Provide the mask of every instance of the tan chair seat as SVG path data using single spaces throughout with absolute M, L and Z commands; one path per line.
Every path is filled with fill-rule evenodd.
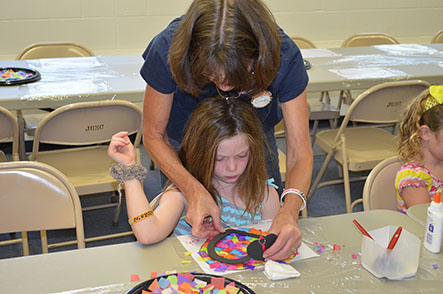
M 80 148 L 56 150 L 43 152 L 38 154 L 37 161 L 45 163 L 55 167 L 68 177 L 80 195 L 108 192 L 117 190 L 118 186 L 114 179 L 110 176 L 109 169 L 113 162 L 107 154 L 108 145 L 99 145 L 101 146 L 84 147 Z M 109 166 L 108 169 L 103 169 L 104 166 Z M 139 149 L 137 152 L 139 158 Z
M 346 139 L 346 149 L 348 160 L 349 171 L 363 171 L 372 169 L 378 163 L 385 158 L 393 156 L 396 154 L 396 142 L 394 136 L 386 130 L 374 127 L 357 127 L 345 129 L 344 133 Z M 326 130 L 317 133 L 316 140 L 317 145 L 328 153 L 332 151 L 331 145 L 333 146 L 338 130 Z M 339 146 L 335 152 L 335 158 L 338 163 L 343 164 L 343 155 L 342 148 Z

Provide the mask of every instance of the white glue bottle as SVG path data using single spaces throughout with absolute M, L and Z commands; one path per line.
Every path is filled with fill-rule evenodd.
M 441 248 L 441 244 L 443 229 L 443 206 L 440 201 L 441 193 L 440 189 L 436 192 L 434 200 L 431 203 L 427 210 L 427 217 L 425 231 L 424 243 L 424 247 L 429 251 L 433 253 L 439 253 Z

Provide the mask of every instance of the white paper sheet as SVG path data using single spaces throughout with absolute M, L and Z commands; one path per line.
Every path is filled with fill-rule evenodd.
M 407 76 L 407 73 L 399 70 L 391 69 L 380 67 L 368 67 L 366 68 L 349 68 L 333 69 L 329 69 L 329 71 L 334 73 L 342 77 L 350 80 L 367 79 L 376 79 L 383 78 L 398 77 Z
M 336 53 L 328 49 L 320 48 L 317 48 L 313 49 L 301 49 L 301 51 L 303 58 L 307 59 L 310 58 L 316 58 L 333 57 L 337 57 L 342 55 L 337 53 Z
M 377 50 L 379 50 L 395 55 L 412 55 L 435 54 L 439 52 L 437 49 L 423 45 L 417 44 L 398 44 L 396 45 L 376 45 L 372 47 L 379 49 Z
M 186 250 L 192 253 L 191 255 L 205 273 L 217 275 L 223 275 L 237 272 L 245 270 L 227 270 L 224 272 L 219 272 L 212 269 L 209 266 L 206 262 L 200 259 L 198 252 L 201 246 L 206 240 L 197 238 L 191 235 L 182 235 L 177 237 L 180 241 Z M 303 242 L 298 249 L 298 254 L 291 262 L 297 261 L 319 256 L 317 253 L 316 253 Z M 264 231 L 269 229 L 271 222 L 266 221 L 259 224 L 252 225 L 247 227 L 255 227 L 253 228 L 264 230 Z M 261 270 L 265 267 L 263 266 L 256 268 Z

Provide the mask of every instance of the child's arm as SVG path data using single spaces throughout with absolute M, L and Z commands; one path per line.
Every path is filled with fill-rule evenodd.
M 261 207 L 262 218 L 263 220 L 270 219 L 274 219 L 274 217 L 278 214 L 280 207 L 280 203 L 278 193 L 275 188 L 269 185 L 267 187 L 267 195 L 266 195 Z
M 138 241 L 144 244 L 151 244 L 165 239 L 173 230 L 185 208 L 185 200 L 181 193 L 174 191 L 167 191 L 162 196 L 159 207 L 155 210 L 154 214 L 138 222 L 132 224 L 132 229 Z M 125 181 L 125 195 L 128 215 L 129 219 L 139 215 L 151 209 L 145 194 L 141 183 L 136 179 Z M 132 165 L 136 164 L 136 154 L 135 149 L 130 140 L 127 132 L 119 132 L 112 137 L 108 150 L 108 154 L 115 162 L 127 165 Z
M 402 193 L 401 195 L 404 201 L 407 208 L 411 207 L 411 206 L 419 204 L 428 203 L 430 202 L 430 197 L 426 188 L 422 186 L 418 187 L 411 186 L 409 187 L 405 187 L 402 189 Z
M 174 229 L 185 207 L 185 201 L 183 196 L 180 192 L 174 191 L 167 191 L 162 195 L 159 206 L 155 210 L 153 215 L 148 217 L 141 221 L 133 223 L 131 227 L 138 241 L 146 245 L 155 243 L 164 240 Z M 125 192 L 128 217 L 130 219 L 143 213 L 151 209 L 140 182 L 136 180 L 133 180 L 125 182 Z

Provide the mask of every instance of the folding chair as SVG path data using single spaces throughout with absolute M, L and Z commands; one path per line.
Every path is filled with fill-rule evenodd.
M 364 185 L 363 192 L 363 207 L 365 211 L 379 209 L 385 209 L 398 211 L 397 206 L 395 183 L 395 179 L 397 172 L 402 165 L 402 163 L 397 156 L 393 156 L 382 161 L 374 167 L 374 168 L 369 174 Z
M 387 34 L 383 33 L 360 33 L 351 36 L 346 39 L 342 44 L 341 48 L 350 47 L 355 47 L 368 46 L 388 44 L 399 44 L 399 42 L 393 37 Z
M 430 86 L 428 82 L 411 80 L 383 83 L 370 88 L 359 95 L 351 105 L 339 129 L 326 130 L 316 133 L 316 144 L 326 152 L 327 156 L 307 196 L 309 201 L 317 189 L 327 185 L 344 183 L 346 210 L 349 214 L 356 203 L 351 204 L 350 182 L 366 180 L 365 176 L 350 178 L 349 171 L 358 172 L 371 170 L 380 162 L 385 159 L 396 155 L 396 140 L 393 134 L 381 128 L 371 126 L 370 124 L 388 123 L 392 124 L 397 122 L 409 103 Z M 328 181 L 321 183 L 320 182 L 332 157 L 343 167 L 343 179 Z M 367 126 L 347 127 L 350 121 L 365 123 Z
M 112 135 L 120 131 L 127 131 L 130 135 L 135 134 L 134 144 L 137 154 L 137 163 L 141 163 L 140 154 L 140 146 L 142 122 L 142 114 L 140 108 L 131 102 L 119 100 L 76 103 L 61 107 L 50 113 L 40 122 L 36 130 L 33 142 L 33 149 L 29 160 L 43 162 L 55 167 L 65 174 L 75 187 L 80 196 L 90 194 L 118 191 L 118 202 L 85 207 L 83 211 L 112 207 L 116 207 L 113 223 L 117 224 L 122 204 L 122 193 L 117 183 L 109 174 L 109 170 L 113 162 L 106 153 Z M 47 151 L 40 151 L 41 143 L 70 146 L 69 148 Z M 124 236 L 129 234 L 123 233 L 112 237 Z M 88 241 L 94 241 L 90 237 Z
M 435 34 L 432 40 L 431 39 L 431 43 L 443 43 L 443 29 L 441 30 Z
M 349 37 L 343 42 L 341 46 L 342 48 L 351 47 L 356 47 L 369 46 L 391 44 L 399 44 L 399 42 L 393 37 L 387 34 L 383 33 L 359 33 Z M 353 98 L 350 90 L 342 90 L 339 96 L 337 108 L 340 112 L 342 103 L 351 104 L 353 100 Z
M 8 110 L 0 106 L 0 142 L 12 141 L 12 161 L 19 161 L 19 130 L 17 118 Z M 0 149 L 0 162 L 7 161 L 5 153 Z
M 85 248 L 83 221 L 79 197 L 75 189 L 65 176 L 55 168 L 42 163 L 21 161 L 19 162 L 12 162 L 0 163 L 0 197 L 1 201 L 0 208 L 0 233 L 21 232 L 23 237 L 0 242 L 0 245 L 23 243 L 23 255 L 29 255 L 29 244 L 27 231 L 41 231 L 42 253 L 48 253 L 48 249 L 77 243 L 77 248 Z M 77 240 L 65 242 L 48 244 L 46 230 L 66 229 L 75 228 Z
M 84 46 L 77 43 L 71 42 L 41 42 L 39 43 L 35 43 L 30 45 L 24 49 L 17 55 L 16 60 L 33 59 L 49 58 L 64 57 L 81 57 L 96 56 L 91 50 Z
M 95 55 L 90 49 L 80 44 L 73 42 L 68 42 L 64 41 L 62 42 L 41 42 L 32 44 L 25 48 L 17 55 L 16 60 L 32 59 L 51 58 L 74 57 L 90 57 Z M 41 120 L 46 115 L 48 111 L 36 109 L 28 113 L 22 114 L 22 110 L 17 112 L 19 119 L 24 119 L 24 128 L 27 135 L 32 136 L 34 135 L 36 127 Z M 23 139 L 24 142 L 24 135 L 21 135 Z

